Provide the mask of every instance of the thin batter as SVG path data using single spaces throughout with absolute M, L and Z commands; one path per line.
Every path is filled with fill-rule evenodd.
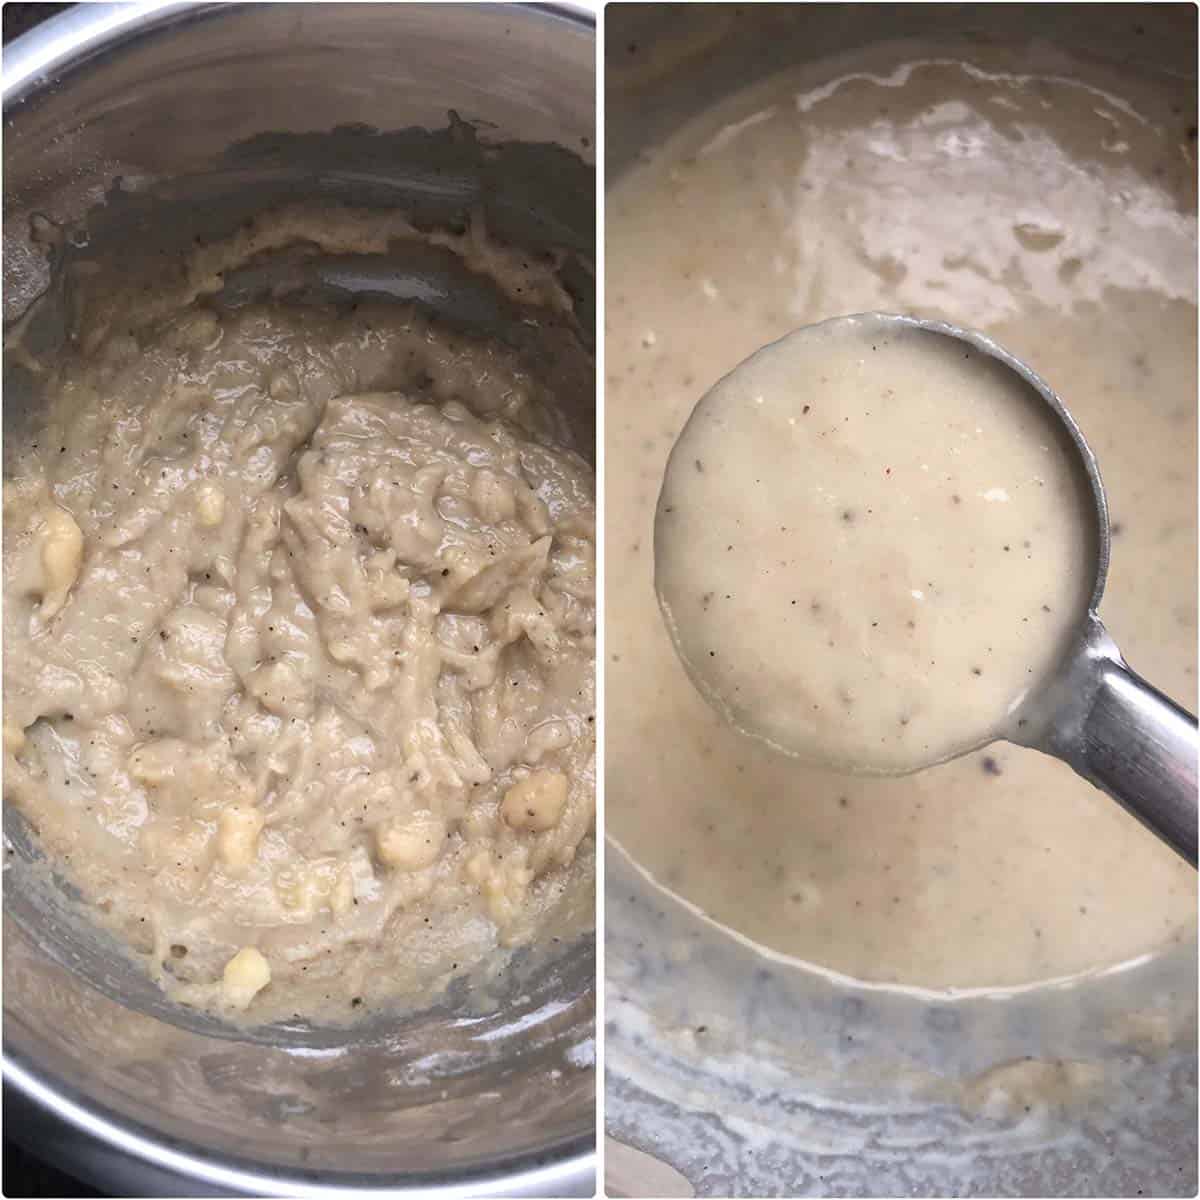
M 884 49 L 800 90 L 781 79 L 708 115 L 616 185 L 607 204 L 607 750 L 609 830 L 662 883 L 759 944 L 861 979 L 938 988 L 1010 986 L 1112 965 L 1195 936 L 1195 874 L 1108 799 L 1049 758 L 1002 744 L 904 779 L 851 778 L 806 768 L 742 737 L 702 700 L 677 659 L 654 600 L 652 548 L 654 509 L 669 452 L 698 397 L 746 356 L 797 327 L 848 312 L 911 312 L 985 330 L 1062 391 L 1101 461 L 1113 513 L 1113 558 L 1102 616 L 1134 667 L 1190 707 L 1195 699 L 1196 282 L 1194 127 L 1189 128 L 1187 92 L 1114 81 L 1081 63 L 1062 76 L 1030 77 L 1004 52 L 972 48 L 970 58 Z
M 693 411 L 671 455 L 656 514 L 656 584 L 665 618 L 690 674 L 705 695 L 737 728 L 809 763 L 865 773 L 899 774 L 936 763 L 996 739 L 1055 669 L 1085 619 L 1096 566 L 1093 502 L 1076 452 L 1043 399 L 1008 367 L 957 339 L 860 314 L 800 330 L 759 351 L 710 390 Z

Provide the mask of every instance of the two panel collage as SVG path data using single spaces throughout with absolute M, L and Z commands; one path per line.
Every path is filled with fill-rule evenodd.
M 1195 3 L 9 3 L 4 7 L 3 1195 L 18 1197 L 1185 1197 L 1197 1195 L 1197 25 Z

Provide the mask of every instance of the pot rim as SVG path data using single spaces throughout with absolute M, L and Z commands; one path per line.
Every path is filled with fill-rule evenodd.
M 119 48 L 122 44 L 186 20 L 211 17 L 221 12 L 255 8 L 255 0 L 129 0 L 124 2 L 77 3 L 16 38 L 3 49 L 2 103 L 6 118 L 13 107 L 32 97 L 40 87 L 59 82 L 58 75 L 65 70 L 77 68 L 98 53 Z M 547 2 L 515 2 L 506 6 L 595 31 L 595 8 L 582 0 L 554 0 Z M 488 0 L 463 7 L 489 7 Z

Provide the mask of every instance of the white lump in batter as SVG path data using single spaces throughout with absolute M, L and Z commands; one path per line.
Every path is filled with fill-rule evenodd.
M 510 946 L 552 937 L 575 896 L 590 891 L 594 792 L 594 513 L 591 468 L 559 442 L 552 398 L 503 347 L 452 333 L 412 311 L 362 305 L 342 311 L 271 304 L 220 312 L 193 300 L 141 328 L 109 327 L 57 371 L 47 421 L 4 490 L 5 792 L 20 807 L 50 857 L 176 999 L 230 1013 L 330 1015 L 425 992 Z
M 1022 701 L 1045 684 L 1085 620 L 1096 567 L 1093 503 L 1077 454 L 1046 402 L 1012 370 L 964 341 L 866 315 L 831 320 L 793 333 L 755 353 L 712 388 L 695 407 L 671 454 L 658 505 L 655 540 L 656 585 L 665 618 L 690 675 L 705 695 L 737 728 L 809 763 L 868 773 L 904 773 L 945 760 L 1013 730 Z

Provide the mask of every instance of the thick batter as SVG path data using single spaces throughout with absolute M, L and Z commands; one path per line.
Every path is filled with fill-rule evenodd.
M 1113 81 L 1080 64 L 1067 78 L 1022 76 L 999 50 L 923 58 L 891 50 L 798 88 L 784 79 L 710 114 L 620 181 L 607 201 L 607 749 L 609 830 L 660 881 L 720 921 L 767 947 L 861 979 L 938 988 L 1010 986 L 1110 966 L 1195 936 L 1195 874 L 1108 799 L 1048 757 L 1002 744 L 902 779 L 855 778 L 804 768 L 733 731 L 694 689 L 676 656 L 654 599 L 653 512 L 669 452 L 698 397 L 746 356 L 799 326 L 853 311 L 909 312 L 986 330 L 1055 384 L 1087 433 L 1101 463 L 1112 507 L 1114 546 L 1103 617 L 1134 667 L 1184 703 L 1195 706 L 1196 422 L 1195 136 L 1185 96 Z M 764 605 L 781 599 L 769 586 L 758 590 Z
M 870 314 L 840 318 L 802 329 L 757 352 L 712 388 L 694 409 L 671 455 L 658 504 L 655 539 L 656 585 L 665 619 L 689 673 L 705 695 L 738 729 L 804 761 L 856 772 L 900 774 L 945 760 L 1000 736 L 1059 664 L 1084 621 L 1095 574 L 1094 504 L 1077 453 L 1049 406 L 1019 376 L 986 354 L 944 334 L 896 326 Z
M 498 946 L 552 939 L 577 895 L 590 889 L 593 812 L 594 519 L 591 470 L 561 443 L 554 397 L 501 345 L 470 339 L 395 306 L 209 305 L 226 271 L 282 248 L 370 251 L 418 235 L 399 221 L 341 211 L 278 213 L 196 254 L 141 300 L 119 292 L 80 326 L 77 346 L 48 379 L 49 417 L 4 488 L 5 784 L 52 858 L 176 999 L 230 1013 L 347 1016 L 403 995 L 417 997 L 490 958 Z M 551 303 L 550 271 L 495 250 L 490 261 L 502 283 Z M 481 243 L 469 236 L 455 243 L 468 262 Z

